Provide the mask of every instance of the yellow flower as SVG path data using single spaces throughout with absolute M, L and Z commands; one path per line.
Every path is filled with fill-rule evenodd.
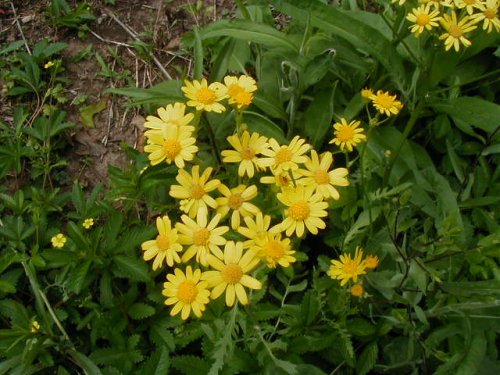
M 61 233 L 59 233 L 51 238 L 51 242 L 53 247 L 57 248 L 61 248 L 64 247 L 65 243 L 67 242 L 67 238 Z
M 284 187 L 290 187 L 294 185 L 294 180 L 296 184 L 301 184 L 300 180 L 298 175 L 294 174 L 291 170 L 287 172 L 283 172 L 272 176 L 264 176 L 259 179 L 262 184 L 273 184 L 280 189 Z
M 148 139 L 148 143 L 143 150 L 149 153 L 148 157 L 152 165 L 156 165 L 165 160 L 168 164 L 175 163 L 178 168 L 184 168 L 185 162 L 193 160 L 195 154 L 199 148 L 195 145 L 196 139 L 192 135 L 194 128 L 190 126 L 177 127 L 169 126 L 161 130 L 150 130 L 145 132 L 145 135 Z
M 153 116 L 147 116 L 144 125 L 144 127 L 152 129 L 156 129 L 161 130 L 169 126 L 187 126 L 193 120 L 194 116 L 192 113 L 185 114 L 186 106 L 182 103 L 177 102 L 173 104 L 169 104 L 165 107 L 158 108 L 157 112 L 159 117 Z
M 301 237 L 304 233 L 305 228 L 313 234 L 318 234 L 318 229 L 323 229 L 327 226 L 321 218 L 327 216 L 328 203 L 323 201 L 319 193 L 314 194 L 314 187 L 305 187 L 300 185 L 294 188 L 284 188 L 282 192 L 277 194 L 278 200 L 288 207 L 284 213 L 286 218 L 279 224 L 274 227 L 271 231 L 286 231 L 286 235 L 290 236 L 295 232 L 297 237 Z
M 232 76 L 228 76 L 224 77 L 224 83 L 227 89 L 227 94 L 229 97 L 228 103 L 235 106 L 236 108 L 240 110 L 247 107 L 252 103 L 253 99 L 253 92 L 257 90 L 256 82 L 252 77 L 244 75 L 239 76 L 241 77 Z
M 277 264 L 283 267 L 289 267 L 291 263 L 294 263 L 297 259 L 292 255 L 296 252 L 291 249 L 290 240 L 289 238 L 281 239 L 281 234 L 266 233 L 262 236 L 258 238 L 254 241 L 255 244 L 249 249 L 256 252 L 261 259 L 266 262 L 269 268 L 276 268 Z
M 349 171 L 345 168 L 338 168 L 331 170 L 330 169 L 333 162 L 333 156 L 331 152 L 324 152 L 319 158 L 316 150 L 311 150 L 311 158 L 308 158 L 305 164 L 306 169 L 300 169 L 296 172 L 304 177 L 300 182 L 306 186 L 312 186 L 315 188 L 315 192 L 320 194 L 325 199 L 332 198 L 337 200 L 341 197 L 334 186 L 348 186 L 349 183 L 346 177 Z
M 94 219 L 92 218 L 86 218 L 83 223 L 82 226 L 86 229 L 90 229 L 94 224 Z
M 183 245 L 188 246 L 182 257 L 182 262 L 188 262 L 192 257 L 196 255 L 196 261 L 204 266 L 208 266 L 208 256 L 210 252 L 218 256 L 222 256 L 222 252 L 219 246 L 225 245 L 226 239 L 222 236 L 230 229 L 226 226 L 217 227 L 222 215 L 216 214 L 208 223 L 208 213 L 206 208 L 200 208 L 197 214 L 196 221 L 190 218 L 186 215 L 181 216 L 182 223 L 177 223 L 176 228 L 179 233 L 179 242 Z
M 367 255 L 365 259 L 365 265 L 367 269 L 374 269 L 378 266 L 379 262 L 379 258 L 376 256 L 371 255 Z
M 200 177 L 199 165 L 192 166 L 191 174 L 180 168 L 176 179 L 181 185 L 171 185 L 169 195 L 177 199 L 181 199 L 181 210 L 186 213 L 192 218 L 196 217 L 198 211 L 202 208 L 207 209 L 207 206 L 215 209 L 217 206 L 215 199 L 209 196 L 208 193 L 216 189 L 220 184 L 219 179 L 209 180 L 212 171 L 211 167 L 206 168 Z
M 458 22 L 456 14 L 454 11 L 451 11 L 451 17 L 449 14 L 445 14 L 441 19 L 441 23 L 446 32 L 438 38 L 444 40 L 445 50 L 447 51 L 454 47 L 455 51 L 459 53 L 460 47 L 460 43 L 467 47 L 471 45 L 471 41 L 465 38 L 464 34 L 473 30 L 477 28 L 474 24 L 474 20 L 472 20 L 470 16 L 465 16 Z
M 354 120 L 349 123 L 348 124 L 345 118 L 341 118 L 340 122 L 338 122 L 333 125 L 335 138 L 334 138 L 328 143 L 335 144 L 340 147 L 343 151 L 345 147 L 350 153 L 353 149 L 357 144 L 366 139 L 366 135 L 362 133 L 365 131 L 362 127 L 358 128 L 360 121 L 356 121 Z
M 49 69 L 51 67 L 55 65 L 55 62 L 51 60 L 52 61 L 48 61 L 44 66 L 45 69 Z
M 496 31 L 500 31 L 500 20 L 498 17 L 498 9 L 499 5 L 498 0 L 487 0 L 480 5 L 479 12 L 472 15 L 471 18 L 474 22 L 478 22 L 483 21 L 482 29 L 487 31 L 489 33 L 495 28 Z
M 363 252 L 361 248 L 357 247 L 356 249 L 354 258 L 351 258 L 351 254 L 346 254 L 340 255 L 340 260 L 331 260 L 332 264 L 329 269 L 328 274 L 332 279 L 336 279 L 341 280 L 341 286 L 343 286 L 351 279 L 355 282 L 357 282 L 359 276 L 365 274 L 366 274 L 366 265 L 363 259 Z
M 192 270 L 191 266 L 187 266 L 185 273 L 177 267 L 174 271 L 174 274 L 167 274 L 167 282 L 164 283 L 164 288 L 162 294 L 168 298 L 164 301 L 166 305 L 174 305 L 170 313 L 173 316 L 181 312 L 181 318 L 186 321 L 192 310 L 195 316 L 200 317 L 208 304 L 210 293 L 207 289 L 207 283 L 204 281 L 200 281 L 202 274 L 200 269 Z
M 209 258 L 209 264 L 214 270 L 207 271 L 203 274 L 202 279 L 207 281 L 212 290 L 211 295 L 211 299 L 216 299 L 225 291 L 225 297 L 226 305 L 230 307 L 234 305 L 235 297 L 244 305 L 248 304 L 248 298 L 244 287 L 252 289 L 261 289 L 262 285 L 258 280 L 246 274 L 256 267 L 259 261 L 254 252 L 248 249 L 243 255 L 243 244 L 239 242 L 228 241 L 225 246 L 223 256 L 218 257 L 211 255 Z
M 268 148 L 267 138 L 255 132 L 251 134 L 247 131 L 244 131 L 240 138 L 237 134 L 227 137 L 228 141 L 235 150 L 224 150 L 220 153 L 222 154 L 224 163 L 240 163 L 238 170 L 238 175 L 242 177 L 246 174 L 248 177 L 252 178 L 255 172 L 255 168 L 260 169 L 265 168 L 257 155 L 259 155 Z
M 412 13 L 409 13 L 405 19 L 415 24 L 409 27 L 411 32 L 418 36 L 425 30 L 430 30 L 434 27 L 439 27 L 439 21 L 440 19 L 439 10 L 431 8 L 431 4 L 427 3 L 426 5 L 421 5 L 420 7 L 412 9 Z
M 31 333 L 35 333 L 39 331 L 41 327 L 39 323 L 36 320 L 32 322 L 30 331 Z
M 473 14 L 475 9 L 480 9 L 483 3 L 483 1 L 479 0 L 454 0 L 455 4 L 458 9 L 462 9 L 465 8 L 468 14 L 471 15 Z
M 298 136 L 295 136 L 292 140 L 289 145 L 279 145 L 277 141 L 273 138 L 269 139 L 270 149 L 266 149 L 261 153 L 268 158 L 263 158 L 261 162 L 263 166 L 270 167 L 274 175 L 280 174 L 283 172 L 292 171 L 298 169 L 300 164 L 304 163 L 306 159 L 305 153 L 309 150 L 310 145 L 304 142 L 306 141 Z
M 268 215 L 264 215 L 260 212 L 256 214 L 255 218 L 249 217 L 245 217 L 244 219 L 246 227 L 241 226 L 237 229 L 238 233 L 239 233 L 249 239 L 245 245 L 246 247 L 253 245 L 255 241 L 264 238 L 269 230 L 271 222 L 271 217 Z
M 354 284 L 351 288 L 351 295 L 352 295 L 356 297 L 361 297 L 364 295 L 365 291 L 362 285 L 360 284 Z
M 370 88 L 366 87 L 361 90 L 361 94 L 362 98 L 369 101 L 371 96 L 372 94 L 373 96 L 373 90 Z
M 390 95 L 390 93 L 382 90 L 378 90 L 376 94 L 373 94 L 370 98 L 374 106 L 379 112 L 388 116 L 397 115 L 402 108 L 403 108 L 403 104 L 398 100 L 396 95 Z
M 219 102 L 227 97 L 227 88 L 222 84 L 218 82 L 215 82 L 208 85 L 206 78 L 199 81 L 195 80 L 191 82 L 186 80 L 185 85 L 181 89 L 188 99 L 187 106 L 195 107 L 199 111 L 203 110 L 209 112 L 221 113 L 225 111 L 225 107 Z
M 231 224 L 232 229 L 237 229 L 240 225 L 241 217 L 255 216 L 260 211 L 258 207 L 248 202 L 257 196 L 257 188 L 254 184 L 250 186 L 240 185 L 236 188 L 230 189 L 225 185 L 221 184 L 218 189 L 223 196 L 216 199 L 217 205 L 217 212 L 221 214 L 223 218 L 232 209 Z
M 147 241 L 142 243 L 141 247 L 144 252 L 144 260 L 148 261 L 155 257 L 152 268 L 155 270 L 161 267 L 164 262 L 171 267 L 176 263 L 182 262 L 178 254 L 178 253 L 182 251 L 182 247 L 179 243 L 177 230 L 173 228 L 170 220 L 168 216 L 163 216 L 162 218 L 158 217 L 156 220 L 156 225 L 158 232 L 156 239 Z

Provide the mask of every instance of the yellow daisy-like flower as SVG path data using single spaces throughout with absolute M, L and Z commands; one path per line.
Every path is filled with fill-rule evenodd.
M 374 106 L 379 112 L 388 116 L 397 115 L 403 107 L 403 104 L 398 100 L 396 95 L 390 95 L 390 93 L 382 90 L 378 90 L 376 94 L 373 94 L 370 98 Z
M 56 248 L 60 248 L 64 247 L 65 243 L 67 242 L 67 238 L 61 233 L 59 233 L 51 238 L 51 242 L 53 247 Z
M 374 269 L 378 266 L 379 262 L 379 258 L 376 256 L 372 255 L 368 255 L 365 259 L 365 265 L 367 269 Z
M 351 287 L 351 295 L 355 296 L 356 297 L 362 297 L 365 293 L 364 287 L 360 284 L 356 284 Z
M 328 203 L 323 201 L 322 197 L 319 193 L 314 193 L 314 187 L 305 187 L 300 185 L 294 188 L 284 188 L 282 192 L 277 194 L 278 200 L 288 207 L 284 212 L 285 216 L 283 222 L 273 227 L 272 232 L 285 231 L 287 236 L 291 236 L 295 232 L 297 237 L 301 237 L 306 229 L 313 234 L 317 234 L 319 229 L 323 229 L 327 226 L 321 218 L 327 216 Z
M 267 138 L 255 132 L 250 134 L 248 131 L 244 131 L 241 136 L 241 137 L 236 134 L 228 137 L 228 141 L 235 150 L 223 150 L 221 153 L 224 163 L 239 163 L 238 175 L 242 177 L 246 175 L 251 178 L 254 176 L 255 168 L 259 169 L 263 169 L 265 168 L 258 156 L 265 150 L 268 148 Z
M 181 185 L 171 185 L 169 193 L 172 197 L 182 200 L 180 206 L 181 210 L 186 213 L 192 218 L 196 217 L 198 211 L 202 208 L 207 209 L 207 206 L 215 209 L 217 206 L 215 199 L 209 196 L 208 193 L 216 189 L 220 185 L 220 181 L 217 179 L 209 180 L 211 174 L 213 169 L 210 167 L 206 168 L 200 177 L 200 170 L 199 165 L 192 166 L 191 174 L 180 168 L 176 179 Z
M 483 21 L 482 29 L 487 31 L 489 34 L 493 29 L 493 27 L 496 31 L 500 31 L 500 20 L 498 17 L 498 12 L 499 4 L 498 0 L 487 0 L 480 5 L 479 12 L 472 15 L 471 18 L 475 22 L 479 22 Z
M 192 312 L 199 318 L 202 314 L 209 302 L 210 291 L 207 288 L 207 282 L 201 281 L 202 273 L 200 269 L 192 270 L 191 266 L 187 266 L 186 273 L 176 267 L 173 274 L 167 274 L 167 282 L 164 283 L 164 288 L 162 294 L 168 298 L 164 301 L 166 305 L 174 305 L 170 313 L 173 316 L 181 312 L 181 319 L 186 320 Z
M 239 233 L 249 239 L 244 245 L 248 247 L 254 244 L 258 240 L 264 238 L 269 230 L 271 222 L 271 217 L 268 215 L 263 215 L 261 211 L 255 215 L 255 218 L 249 217 L 245 217 L 244 219 L 246 227 L 241 226 L 237 229 L 238 233 Z
M 35 320 L 34 320 L 31 325 L 30 333 L 31 331 L 31 333 L 35 333 L 39 331 L 41 327 L 39 323 Z
M 199 111 L 203 110 L 209 112 L 213 112 L 220 113 L 224 112 L 226 108 L 219 102 L 227 97 L 227 88 L 222 84 L 218 82 L 215 82 L 208 85 L 206 78 L 200 81 L 195 80 L 191 82 L 186 80 L 185 85 L 181 89 L 188 99 L 187 106 L 195 107 Z
M 192 113 L 185 113 L 186 105 L 182 103 L 177 102 L 173 104 L 169 104 L 165 107 L 158 108 L 157 112 L 159 117 L 153 116 L 147 116 L 144 125 L 146 128 L 162 130 L 166 127 L 171 126 L 187 126 L 193 120 L 194 116 Z
M 363 252 L 361 248 L 357 247 L 353 259 L 350 254 L 346 254 L 340 255 L 340 260 L 331 260 L 332 265 L 330 267 L 328 271 L 328 275 L 333 279 L 341 280 L 341 286 L 343 286 L 351 279 L 355 282 L 357 282 L 359 276 L 365 274 L 366 274 L 366 265 L 363 259 Z
M 298 136 L 295 136 L 292 140 L 289 145 L 281 145 L 273 138 L 269 139 L 270 148 L 263 151 L 262 154 L 268 157 L 262 159 L 262 166 L 271 167 L 272 172 L 276 175 L 284 172 L 297 170 L 300 164 L 304 163 L 306 159 L 305 153 L 309 150 L 311 146 Z
M 340 122 L 336 122 L 333 126 L 335 139 L 334 137 L 328 144 L 335 144 L 340 147 L 343 151 L 345 147 L 350 152 L 352 152 L 354 147 L 359 143 L 366 139 L 366 135 L 362 133 L 365 131 L 362 127 L 358 128 L 361 122 L 353 120 L 348 124 L 345 118 L 341 118 Z
M 465 37 L 464 34 L 473 30 L 477 28 L 470 16 L 466 16 L 458 21 L 455 11 L 451 11 L 451 15 L 446 13 L 441 19 L 441 23 L 442 27 L 447 31 L 438 38 L 444 40 L 445 50 L 448 51 L 453 47 L 457 53 L 460 49 L 460 44 L 466 47 L 470 46 L 473 43 Z
M 250 186 L 240 185 L 236 188 L 230 189 L 225 185 L 221 184 L 218 189 L 223 196 L 216 199 L 217 205 L 217 212 L 221 214 L 223 218 L 232 209 L 231 224 L 232 229 L 236 229 L 240 227 L 241 217 L 246 218 L 244 217 L 254 216 L 260 211 L 258 207 L 248 202 L 257 196 L 257 188 L 254 184 Z
M 182 257 L 182 262 L 188 262 L 194 256 L 196 256 L 196 261 L 204 266 L 208 266 L 208 255 L 212 253 L 218 256 L 223 256 L 220 247 L 226 243 L 226 239 L 222 236 L 230 229 L 226 226 L 217 227 L 222 215 L 216 214 L 208 223 L 208 213 L 206 208 L 200 208 L 195 221 L 186 215 L 181 216 L 182 223 L 177 223 L 176 228 L 179 233 L 179 242 L 183 245 L 188 246 Z
M 361 93 L 362 98 L 367 101 L 369 101 L 371 96 L 374 93 L 372 89 L 367 87 L 366 87 L 362 89 L 360 93 Z
M 264 235 L 256 239 L 253 246 L 249 248 L 256 252 L 259 257 L 264 261 L 265 261 L 269 268 L 276 268 L 277 264 L 283 267 L 289 267 L 291 263 L 294 263 L 297 259 L 292 255 L 296 252 L 291 249 L 290 239 L 288 238 L 281 239 L 281 234 L 266 233 Z
M 179 237 L 176 229 L 172 227 L 171 221 L 168 216 L 166 216 L 156 218 L 156 225 L 158 232 L 157 237 L 153 240 L 146 241 L 140 246 L 144 252 L 143 256 L 144 260 L 148 261 L 154 258 L 152 269 L 155 270 L 161 267 L 164 262 L 171 267 L 176 263 L 180 263 L 181 261 L 178 253 L 182 251 L 182 247 L 179 241 Z
M 94 224 L 94 219 L 92 218 L 87 218 L 83 221 L 82 226 L 86 229 L 90 229 Z
M 192 135 L 194 128 L 190 126 L 177 127 L 169 126 L 161 130 L 150 130 L 145 132 L 145 135 L 148 139 L 148 144 L 144 147 L 144 151 L 149 153 L 148 157 L 152 165 L 156 165 L 166 160 L 167 164 L 174 162 L 178 168 L 185 168 L 185 161 L 189 161 L 193 160 L 195 154 L 199 148 L 195 145 L 196 140 Z
M 316 150 L 311 150 L 311 156 L 305 163 L 306 169 L 300 169 L 296 172 L 305 177 L 300 181 L 306 186 L 313 186 L 316 192 L 320 194 L 325 199 L 333 198 L 333 199 L 337 200 L 341 197 L 334 186 L 348 186 L 349 183 L 346 177 L 349 171 L 345 168 L 338 168 L 331 170 L 330 169 L 333 162 L 333 156 L 331 152 L 324 152 L 319 158 Z
M 253 99 L 253 92 L 257 90 L 256 82 L 252 77 L 245 75 L 241 75 L 240 77 L 232 76 L 228 76 L 224 77 L 224 83 L 227 89 L 227 94 L 229 98 L 228 103 L 235 106 L 239 110 L 248 107 L 252 103 Z
M 420 36 L 424 30 L 432 30 L 433 27 L 439 27 L 440 14 L 438 9 L 432 8 L 430 2 L 425 5 L 421 5 L 420 7 L 412 9 L 411 13 L 407 15 L 406 19 L 415 24 L 409 27 L 409 28 L 416 36 Z
M 456 7 L 456 8 L 461 9 L 465 8 L 467 13 L 471 16 L 473 14 L 475 10 L 480 9 L 482 4 L 483 4 L 483 1 L 479 0 L 454 0 Z
M 252 289 L 262 289 L 262 284 L 257 280 L 247 274 L 258 265 L 259 259 L 252 250 L 248 250 L 243 254 L 243 244 L 239 242 L 228 241 L 225 246 L 223 256 L 219 257 L 211 255 L 209 258 L 209 264 L 215 270 L 207 271 L 203 274 L 202 279 L 207 281 L 212 290 L 211 295 L 211 299 L 216 299 L 225 291 L 225 297 L 226 305 L 230 307 L 234 305 L 235 296 L 242 305 L 248 304 L 248 297 L 244 287 Z

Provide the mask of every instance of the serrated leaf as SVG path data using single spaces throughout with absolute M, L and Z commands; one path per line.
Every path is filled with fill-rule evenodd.
M 147 264 L 141 260 L 136 259 L 128 256 L 122 255 L 116 255 L 113 259 L 115 263 L 122 272 L 119 276 L 129 278 L 133 280 L 146 282 L 150 280 Z
M 87 273 L 88 275 L 89 268 L 92 262 L 88 260 L 79 264 L 73 269 L 68 278 L 68 285 L 67 287 L 69 291 L 73 291 L 77 294 L 79 294 L 84 284 L 87 280 L 86 279 Z
M 155 314 L 155 309 L 151 306 L 144 303 L 136 303 L 129 307 L 128 314 L 132 319 L 139 320 L 149 317 Z
M 372 342 L 365 348 L 359 357 L 356 365 L 357 373 L 360 375 L 364 375 L 369 373 L 373 368 L 375 366 L 378 355 L 378 346 L 376 342 Z
M 185 375 L 206 375 L 208 372 L 210 367 L 208 363 L 204 360 L 195 356 L 185 355 L 183 356 L 178 356 L 171 358 L 171 365 Z

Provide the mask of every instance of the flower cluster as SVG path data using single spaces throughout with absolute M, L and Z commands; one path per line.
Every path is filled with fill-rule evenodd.
M 453 47 L 455 51 L 459 52 L 461 45 L 468 48 L 472 43 L 468 34 L 474 30 L 482 31 L 488 33 L 500 31 L 500 20 L 498 16 L 499 0 L 446 0 L 442 1 L 432 0 L 418 0 L 418 6 L 415 7 L 407 14 L 406 19 L 413 24 L 409 28 L 417 37 L 428 32 L 439 34 L 439 39 L 444 41 L 444 45 L 446 52 Z M 404 4 L 406 0 L 392 0 L 393 3 Z
M 363 251 L 361 248 L 357 247 L 353 258 L 350 254 L 340 255 L 339 260 L 331 260 L 331 265 L 328 271 L 328 274 L 331 278 L 340 280 L 341 286 L 346 285 L 351 279 L 354 283 L 351 288 L 351 295 L 359 297 L 363 296 L 365 292 L 363 287 L 359 280 L 361 276 L 366 274 L 368 270 L 375 269 L 379 263 L 378 256 L 368 255 L 363 259 Z
M 242 111 L 252 103 L 257 86 L 254 78 L 244 75 L 224 77 L 224 83 L 201 81 L 186 81 L 182 90 L 187 98 L 186 103 L 174 103 L 158 109 L 158 116 L 148 116 L 145 123 L 147 144 L 145 148 L 152 166 L 163 162 L 176 164 L 179 169 L 176 178 L 177 183 L 170 186 L 169 195 L 178 201 L 179 215 L 165 215 L 156 219 L 157 237 L 142 244 L 143 256 L 146 261 L 151 261 L 154 271 L 168 265 L 169 269 L 163 291 L 167 305 L 172 305 L 171 315 L 180 314 L 182 319 L 187 319 L 191 314 L 200 317 L 211 299 L 216 299 L 224 294 L 226 306 L 234 306 L 236 299 L 241 304 L 249 303 L 248 290 L 262 289 L 262 284 L 254 275 L 257 268 L 287 267 L 296 262 L 294 240 L 308 233 L 316 234 L 326 227 L 328 200 L 341 198 L 337 187 L 348 185 L 347 168 L 334 168 L 334 158 L 331 152 L 318 153 L 303 138 L 296 136 L 287 144 L 282 144 L 276 140 L 248 130 L 241 122 Z M 202 111 L 221 113 L 232 107 L 235 112 L 236 131 L 226 139 L 231 148 L 221 151 L 221 161 L 228 174 L 221 180 L 214 177 L 214 168 L 200 166 L 195 155 L 198 149 L 195 139 L 202 117 Z M 348 149 L 365 138 L 360 128 L 353 131 L 338 129 L 335 137 Z M 281 212 L 279 219 L 269 214 L 275 211 Z

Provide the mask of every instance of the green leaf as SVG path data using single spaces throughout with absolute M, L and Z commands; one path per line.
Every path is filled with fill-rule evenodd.
M 80 108 L 80 118 L 84 125 L 90 128 L 95 128 L 95 125 L 93 117 L 98 113 L 102 111 L 107 108 L 107 104 L 108 98 L 104 97 L 97 103 Z
M 486 296 L 500 295 L 500 280 L 489 280 L 485 281 L 478 281 L 456 282 L 445 282 L 440 286 L 445 292 L 456 295 L 463 296 L 481 295 Z
M 372 370 L 376 363 L 378 355 L 378 346 L 376 342 L 372 342 L 367 346 L 365 348 L 359 357 L 356 364 L 357 374 L 362 375 L 366 375 Z
M 74 350 L 70 350 L 69 353 L 70 355 L 78 366 L 83 369 L 85 373 L 95 375 L 100 375 L 102 374 L 100 370 L 95 363 L 86 356 L 83 354 Z
M 119 276 L 132 279 L 138 281 L 150 281 L 147 264 L 143 261 L 127 256 L 122 255 L 118 255 L 113 258 L 115 263 L 122 272 Z
M 361 318 L 355 318 L 355 319 L 347 321 L 346 323 L 346 327 L 349 332 L 350 333 L 355 336 L 369 336 L 374 334 L 376 330 L 375 326 L 366 320 Z
M 209 364 L 204 360 L 198 357 L 187 355 L 182 356 L 178 356 L 171 358 L 171 365 L 185 375 L 206 375 L 209 370 Z
M 200 37 L 199 30 L 198 26 L 193 26 L 193 32 L 195 37 L 194 50 L 194 61 L 193 78 L 196 80 L 201 80 L 203 77 L 203 56 L 204 56 L 203 52 L 202 41 Z
M 139 320 L 149 317 L 155 314 L 155 310 L 152 306 L 142 303 L 136 303 L 129 307 L 128 314 L 132 319 Z
M 326 140 L 326 135 L 331 128 L 333 112 L 333 99 L 336 85 L 333 89 L 321 92 L 316 95 L 314 99 L 306 110 L 303 115 L 303 121 L 302 128 L 305 134 L 309 139 L 315 149 L 320 149 L 323 144 Z
M 317 297 L 313 291 L 309 290 L 305 294 L 300 306 L 300 315 L 304 325 L 305 326 L 312 324 L 316 319 L 319 313 L 320 309 L 320 304 Z
M 486 354 L 487 344 L 483 331 L 478 332 L 473 334 L 472 337 L 469 348 L 467 348 L 463 359 L 459 365 L 454 373 L 456 375 L 463 375 L 476 374 Z
M 87 273 L 88 275 L 89 268 L 92 262 L 88 260 L 82 263 L 78 264 L 73 270 L 68 278 L 68 285 L 67 287 L 69 291 L 73 291 L 77 294 L 79 294 L 85 282 L 89 282 L 86 279 Z
M 246 124 L 250 132 L 257 132 L 262 135 L 276 139 L 277 142 L 281 144 L 286 144 L 287 142 L 283 130 L 276 124 L 266 117 L 256 112 L 246 111 L 243 116 L 244 121 Z
M 464 179 L 465 179 L 464 174 L 463 165 L 463 161 L 459 158 L 448 139 L 446 139 L 446 144 L 448 155 L 449 157 L 455 174 L 460 183 L 463 183 Z
M 132 98 L 132 103 L 144 105 L 145 104 L 152 104 L 156 106 L 163 106 L 169 103 L 180 102 L 185 102 L 181 89 L 182 83 L 180 80 L 171 80 L 169 81 L 165 81 L 148 89 L 144 89 L 135 87 L 123 88 L 116 88 L 108 89 L 104 92 L 113 94 L 126 96 Z

